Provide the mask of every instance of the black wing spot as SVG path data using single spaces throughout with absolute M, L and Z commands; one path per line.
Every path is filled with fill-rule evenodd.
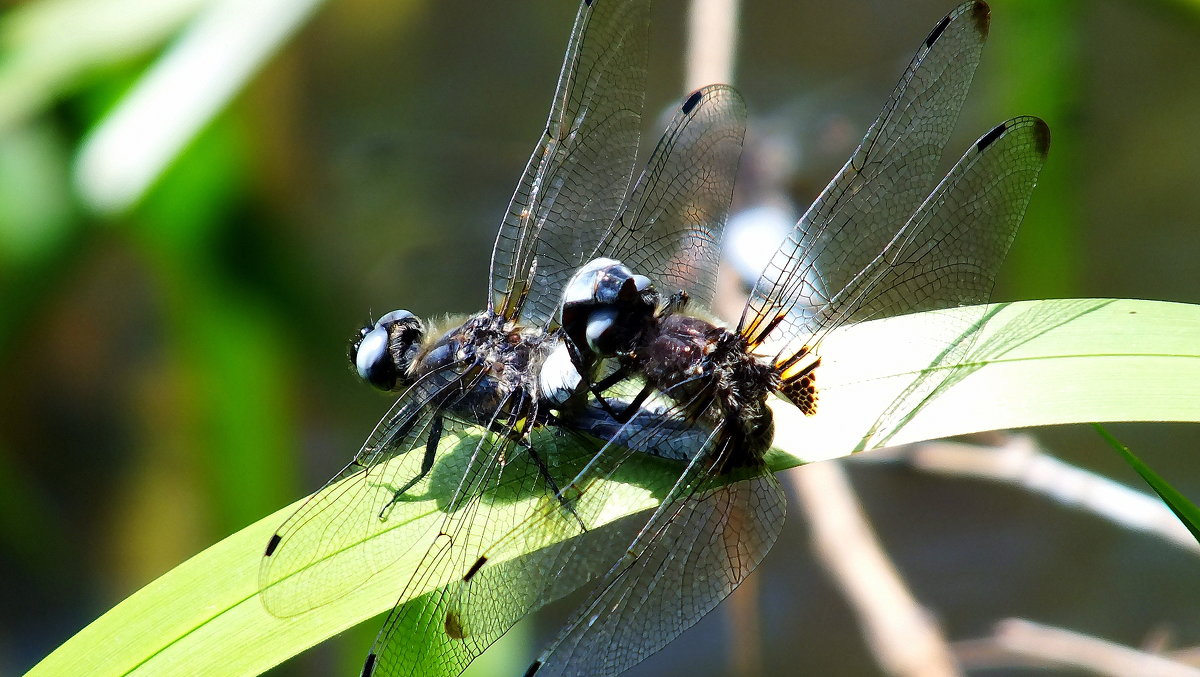
M 924 41 L 927 48 L 932 46 L 948 26 L 951 20 L 951 15 L 945 15 Z
M 1009 126 L 1007 121 L 996 126 L 977 141 L 976 146 L 977 150 L 981 152 L 991 145 L 1003 135 L 1008 130 Z
M 264 556 L 268 557 L 272 556 L 281 541 L 281 536 L 277 533 L 273 534 L 265 550 Z
M 367 656 L 361 673 L 361 677 L 369 677 L 373 674 L 374 666 L 376 661 L 377 655 L 372 652 Z
M 585 0 L 585 5 L 591 7 L 594 1 L 594 0 Z
M 533 662 L 524 674 L 524 677 L 533 677 L 538 671 L 542 665 L 541 660 Z
M 685 114 L 689 114 L 699 102 L 703 96 L 703 90 L 697 90 L 692 93 L 684 103 L 682 107 L 682 112 Z
M 986 37 L 988 35 L 990 26 L 990 6 L 985 2 L 981 0 L 974 3 L 972 10 L 972 15 L 977 29 L 981 36 Z
M 466 634 L 462 626 L 461 620 L 455 612 L 452 611 L 447 613 L 444 623 L 444 628 L 447 635 L 451 638 L 457 640 L 465 639 Z
M 481 556 L 472 566 L 464 576 L 462 581 L 468 582 L 482 567 L 487 561 L 487 556 Z

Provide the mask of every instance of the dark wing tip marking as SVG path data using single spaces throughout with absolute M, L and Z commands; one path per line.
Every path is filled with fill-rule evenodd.
M 593 5 L 594 0 L 584 0 L 584 4 L 589 7 Z
M 373 652 L 367 655 L 360 677 L 370 677 L 373 673 L 374 668 L 377 656 L 378 655 Z
M 522 677 L 533 677 L 538 671 L 542 665 L 542 662 L 539 660 L 532 663 Z
M 266 557 L 272 556 L 281 541 L 281 536 L 277 533 L 273 534 L 265 550 L 264 555 Z
M 1003 135 L 1010 127 L 1010 122 L 1005 122 L 996 126 L 979 139 L 976 143 L 977 150 L 981 152 L 991 145 Z
M 982 38 L 987 38 L 990 26 L 990 8 L 987 3 L 980 0 L 963 3 L 941 19 L 927 37 L 924 43 L 926 48 L 931 47 L 942 34 L 952 21 L 965 14 L 970 13 L 970 18 L 974 24 L 977 31 Z
M 985 2 L 980 0 L 973 3 L 972 12 L 972 18 L 975 22 L 976 28 L 981 35 L 985 37 L 988 35 L 990 27 L 990 6 Z
M 690 114 L 703 97 L 704 91 L 702 88 L 693 92 L 682 105 L 682 112 L 685 114 Z
M 1050 129 L 1046 122 L 1036 117 L 1032 118 L 1033 134 L 1036 146 L 1036 150 L 1043 156 L 1047 155 L 1051 142 L 1051 134 Z

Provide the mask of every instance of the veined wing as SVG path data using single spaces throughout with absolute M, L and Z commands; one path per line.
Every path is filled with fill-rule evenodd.
M 841 291 L 844 297 L 831 304 L 842 310 L 840 314 L 827 313 L 827 324 L 839 324 L 849 316 L 874 317 L 947 308 L 986 302 L 990 296 L 998 270 L 1016 234 L 1050 147 L 1050 128 L 1037 117 L 1023 116 L 1001 123 L 973 143 L 874 264 Z
M 995 127 L 974 143 L 887 245 L 851 277 L 826 302 L 818 306 L 809 323 L 781 323 L 783 346 L 780 355 L 785 359 L 796 346 L 796 332 L 803 328 L 805 345 L 816 346 L 828 331 L 846 322 L 981 303 L 988 300 L 998 270 L 1020 224 L 1049 149 L 1050 133 L 1045 123 L 1036 117 L 1017 117 Z M 950 344 L 953 340 L 962 343 L 971 321 L 960 313 L 933 329 L 929 339 Z M 755 316 L 750 325 L 770 328 L 769 317 Z M 804 253 L 796 248 L 789 253 L 800 259 Z
M 658 650 L 703 617 L 743 581 L 769 551 L 782 526 L 785 500 L 777 482 L 759 460 L 744 459 L 738 468 L 728 463 L 733 444 L 723 431 L 695 427 L 696 408 L 708 404 L 704 396 L 657 411 L 647 408 L 610 438 L 620 442 L 610 442 L 586 462 L 562 493 L 588 525 L 605 514 L 626 512 L 633 497 L 640 497 L 641 504 L 654 507 L 619 520 L 611 533 L 594 528 L 581 537 L 557 543 L 526 558 L 504 561 L 503 556 L 563 519 L 560 508 L 548 503 L 485 550 L 460 589 L 459 601 L 471 604 L 453 608 L 486 608 L 492 602 L 518 596 L 527 606 L 537 607 L 602 574 L 591 595 L 527 675 L 609 675 L 619 673 Z M 654 459 L 650 454 L 677 455 L 680 437 L 686 438 L 686 465 Z M 514 573 L 535 587 L 515 590 L 511 584 Z M 612 422 L 602 414 L 597 415 L 601 431 Z
M 445 412 L 483 379 L 478 368 L 465 369 L 460 365 L 451 365 L 428 375 L 409 388 L 379 423 L 354 459 L 289 517 L 272 536 L 260 565 L 259 588 L 264 607 L 278 617 L 291 617 L 320 606 L 350 592 L 405 554 L 406 550 L 383 534 L 390 528 L 387 517 L 397 490 L 421 475 L 428 444 L 447 437 Z M 408 495 L 423 495 L 429 484 L 428 478 L 410 488 Z
M 809 313 L 804 307 L 829 309 L 843 296 L 843 290 L 886 248 L 933 187 L 938 164 L 969 89 L 989 27 L 989 8 L 983 1 L 965 2 L 941 20 L 923 43 L 876 120 L 853 155 L 799 221 L 756 283 L 738 327 L 748 336 L 757 337 L 770 326 L 776 340 L 805 340 L 827 322 L 827 312 Z M 837 316 L 856 321 L 867 317 L 836 312 Z
M 727 217 L 739 163 L 746 124 L 746 109 L 740 94 L 728 85 L 711 85 L 695 91 L 686 99 L 659 141 L 633 191 L 592 258 L 601 256 L 620 260 L 632 270 L 650 277 L 664 294 L 687 291 L 694 306 L 709 310 L 715 290 L 723 227 Z
M 619 562 L 598 585 L 595 594 L 575 614 L 552 645 L 539 658 L 536 676 L 569 675 L 600 677 L 619 674 L 657 652 L 706 615 L 744 581 L 768 553 L 781 531 L 787 501 L 777 479 L 764 468 L 757 476 L 723 485 L 719 476 L 681 478 L 680 490 L 687 496 L 668 500 L 653 514 Z
M 583 0 L 575 22 L 545 132 L 528 163 L 497 236 L 492 260 L 490 308 L 506 318 L 517 319 L 526 326 L 545 326 L 555 315 L 564 283 L 583 262 L 582 256 L 592 251 L 617 212 L 629 186 L 638 147 L 645 81 L 649 0 Z
M 450 513 L 403 597 L 418 593 L 455 571 L 455 580 L 421 600 L 396 607 L 390 615 L 373 651 L 372 675 L 420 674 L 424 670 L 462 668 L 522 617 L 606 572 L 634 536 L 618 528 L 590 529 L 599 514 L 614 498 L 608 493 L 572 498 L 567 488 L 556 498 L 551 491 L 529 496 L 528 511 L 485 512 L 486 488 L 496 482 L 498 465 L 465 478 L 457 493 L 466 501 L 463 509 Z M 663 268 L 691 251 L 704 253 L 702 269 L 715 262 L 714 230 L 718 233 L 730 200 L 744 126 L 745 110 L 739 96 L 727 87 L 717 86 L 698 91 L 687 103 L 658 146 L 627 213 L 638 228 L 630 230 L 624 247 L 640 241 L 641 260 L 658 260 Z M 595 465 L 587 463 L 597 445 L 583 436 L 564 438 L 547 433 L 535 436 L 529 450 L 517 450 L 518 455 L 537 453 L 551 474 L 565 484 L 582 466 L 594 469 L 579 476 L 593 478 Z M 605 554 L 576 561 L 574 554 L 580 547 Z M 503 459 L 505 454 L 481 449 L 480 458 Z M 502 554 L 536 551 L 512 561 Z M 685 232 L 693 234 L 691 247 L 680 245 Z M 427 635 L 420 643 L 411 641 L 414 633 Z M 527 412 L 519 418 L 538 420 L 536 413 Z M 571 539 L 589 529 L 584 538 Z
M 542 605 L 530 599 L 531 590 L 547 579 L 544 562 L 553 558 L 552 550 L 585 530 L 581 516 L 556 497 L 557 482 L 570 478 L 577 467 L 591 457 L 598 445 L 576 438 L 567 443 L 543 427 L 524 450 L 519 450 L 508 433 L 486 433 L 473 453 L 441 526 L 399 598 L 403 601 L 390 612 L 363 669 L 364 677 L 457 673 L 526 614 Z M 485 568 L 479 553 L 519 525 L 532 523 L 530 514 L 545 513 L 536 530 L 527 530 L 517 552 L 526 552 L 542 546 L 549 548 L 526 555 L 527 565 L 537 573 L 504 567 L 506 574 L 499 581 L 491 577 L 492 566 L 479 578 L 496 581 L 485 598 L 465 599 L 476 575 Z M 490 427 L 495 430 L 520 430 L 521 422 L 535 419 L 537 401 L 515 397 Z M 558 594 L 565 594 L 586 581 L 586 574 L 572 571 L 570 581 Z
M 1045 122 L 1035 117 L 1026 116 L 1011 119 L 990 130 L 968 149 L 875 264 L 845 290 L 842 314 L 869 317 L 942 309 L 987 302 L 991 294 L 997 272 L 1015 236 L 1048 153 L 1051 133 Z M 937 364 L 956 364 L 973 347 L 982 311 L 941 315 L 911 340 L 929 343 L 942 350 Z M 907 386 L 872 426 L 871 436 L 892 434 L 895 423 L 918 407 L 951 374 L 945 370 L 928 372 Z M 845 319 L 835 314 L 829 314 L 819 336 Z

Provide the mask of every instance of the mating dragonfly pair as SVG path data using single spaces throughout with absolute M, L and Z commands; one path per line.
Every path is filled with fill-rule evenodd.
M 713 301 L 721 237 L 740 157 L 747 112 L 735 89 L 715 84 L 689 95 L 653 151 L 641 176 L 633 182 L 645 83 L 649 0 L 583 0 L 574 26 L 546 129 L 521 179 L 495 241 L 488 308 L 438 336 L 411 313 L 396 310 L 363 329 L 350 354 L 363 380 L 401 395 L 353 460 L 282 525 L 268 544 L 261 568 L 261 597 L 269 612 L 287 618 L 320 606 L 396 562 L 402 554 L 380 537 L 396 505 L 419 496 L 437 496 L 442 513 L 400 598 L 428 596 L 399 604 L 390 612 L 363 669 L 366 676 L 457 673 L 523 616 L 591 582 L 594 590 L 526 674 L 612 675 L 630 668 L 692 626 L 744 580 L 777 540 L 785 510 L 784 493 L 763 460 L 775 434 L 767 396 L 777 394 L 807 414 L 815 414 L 821 342 L 833 329 L 862 320 L 986 302 L 1047 154 L 1050 131 L 1035 117 L 1016 117 L 987 132 L 938 183 L 937 166 L 967 93 L 988 31 L 989 9 L 983 1 L 964 3 L 940 21 L 922 45 L 858 149 L 795 226 L 753 288 L 735 330 L 703 320 Z M 655 490 L 660 506 L 606 525 L 621 499 L 622 469 L 633 458 L 656 457 L 670 469 L 667 483 Z M 946 346 L 970 341 L 970 321 L 936 328 Z M 488 512 L 493 501 L 521 507 Z M 358 557 L 331 557 L 354 546 Z

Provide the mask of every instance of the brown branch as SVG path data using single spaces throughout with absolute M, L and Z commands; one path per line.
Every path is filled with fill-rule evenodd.
M 815 554 L 838 585 L 854 610 L 863 633 L 879 664 L 888 674 L 897 676 L 932 677 L 961 675 L 956 661 L 937 624 L 913 597 L 876 539 L 840 464 L 833 462 L 822 462 L 799 468 L 790 473 L 804 512 L 810 522 Z

